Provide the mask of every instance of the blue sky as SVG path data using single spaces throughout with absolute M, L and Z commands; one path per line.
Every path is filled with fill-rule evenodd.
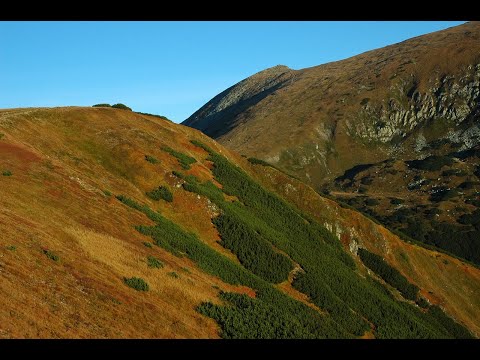
M 88 106 L 102 102 L 112 103 L 122 102 L 138 111 L 164 115 L 177 122 L 183 121 L 212 97 L 240 80 L 266 68 L 280 64 L 299 69 L 349 57 L 359 53 L 405 40 L 412 37 L 458 25 L 464 22 L 389 22 L 385 21 L 363 22 L 197 22 L 0 22 L 0 108 L 43 106 L 62 106 L 71 105 Z

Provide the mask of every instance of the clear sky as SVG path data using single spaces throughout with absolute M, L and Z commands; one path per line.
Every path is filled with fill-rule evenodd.
M 383 21 L 361 22 L 195 22 L 0 22 L 0 108 L 43 106 L 62 106 L 71 105 L 88 106 L 98 103 L 123 103 L 138 111 L 164 115 L 177 122 L 181 122 L 214 96 L 242 79 L 266 68 L 280 64 L 299 69 L 346 58 L 362 52 L 399 42 L 412 37 L 458 25 L 464 22 L 389 22 Z

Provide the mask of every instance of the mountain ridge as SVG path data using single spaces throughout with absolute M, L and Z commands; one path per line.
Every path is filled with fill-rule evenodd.
M 479 128 L 474 119 L 478 118 L 478 105 L 480 81 L 480 59 L 478 55 L 478 47 L 480 36 L 480 22 L 471 22 L 459 26 L 409 39 L 383 48 L 372 50 L 350 58 L 309 68 L 298 70 L 294 79 L 278 89 L 264 94 L 258 101 L 236 109 L 234 103 L 217 116 L 214 127 L 204 126 L 198 127 L 190 116 L 183 124 L 198 128 L 227 146 L 248 156 L 253 156 L 269 162 L 319 188 L 327 180 L 332 180 L 349 168 L 360 163 L 377 162 L 392 156 L 422 155 L 422 151 L 411 151 L 416 142 L 429 142 L 428 134 L 435 133 L 435 138 L 449 137 L 459 142 L 478 143 Z M 203 115 L 196 112 L 196 122 L 203 121 L 208 124 L 209 114 L 200 120 L 198 116 Z M 208 102 L 204 107 L 215 107 L 215 102 Z
M 282 87 L 286 82 L 291 81 L 297 72 L 283 65 L 277 65 L 261 71 L 243 80 L 227 89 L 215 97 L 208 103 L 193 114 L 185 124 L 195 125 L 199 129 L 215 128 L 214 132 L 219 136 L 226 132 L 222 124 L 218 124 L 224 115 L 233 116 L 247 109 L 251 104 L 264 98 L 276 90 Z M 233 114 L 230 110 L 233 103 L 237 106 Z
M 2 195 L 0 199 L 0 297 L 5 305 L 0 308 L 0 337 L 202 338 L 381 337 L 471 337 L 464 325 L 478 337 L 478 313 L 474 311 L 478 298 L 480 270 L 447 255 L 438 256 L 429 250 L 404 250 L 406 259 L 411 258 L 412 269 L 408 270 L 408 263 L 396 266 L 391 255 L 378 251 L 396 244 L 387 230 L 375 231 L 378 247 L 362 226 L 373 226 L 362 215 L 349 210 L 346 214 L 330 200 L 324 200 L 310 189 L 272 168 L 255 165 L 196 130 L 155 117 L 118 109 L 71 107 L 65 108 L 0 110 L 0 150 L 4 156 L 0 160 Z M 378 263 L 385 268 L 398 268 L 395 279 L 375 275 L 350 248 L 350 239 L 335 234 L 352 234 L 365 250 L 386 257 Z M 293 201 L 286 196 L 288 192 L 311 194 Z M 443 288 L 428 279 L 440 277 L 447 286 Z M 323 217 L 313 218 L 319 209 L 324 209 Z M 389 316 L 378 316 L 382 310 Z
M 225 114 L 216 126 L 224 125 L 224 134 L 210 133 L 210 128 L 200 129 L 231 149 L 268 163 L 314 187 L 316 191 L 329 193 L 338 201 L 345 202 L 407 238 L 478 264 L 480 253 L 478 234 L 480 227 L 477 198 L 479 193 L 478 147 L 480 143 L 480 22 L 470 22 L 462 25 L 420 36 L 342 60 L 297 71 L 295 79 L 240 113 Z M 194 126 L 187 119 L 184 124 Z

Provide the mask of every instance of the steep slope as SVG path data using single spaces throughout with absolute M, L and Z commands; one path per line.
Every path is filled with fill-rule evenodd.
M 132 226 L 145 221 L 141 215 L 127 209 L 114 198 L 114 194 L 128 194 L 150 203 L 144 192 L 161 184 L 167 185 L 174 193 L 174 203 L 161 202 L 162 213 L 168 214 L 187 229 L 196 232 L 206 241 L 214 242 L 217 238 L 204 204 L 184 192 L 175 191 L 175 183 L 168 170 L 177 166 L 175 158 L 160 150 L 160 145 L 189 144 L 187 136 L 191 132 L 165 121 L 120 110 L 80 108 L 4 110 L 0 112 L 0 131 L 3 135 L 0 141 L 0 169 L 12 172 L 11 176 L 1 177 L 0 244 L 0 295 L 3 305 L 0 310 L 0 337 L 174 337 L 218 337 L 215 323 L 194 311 L 195 305 L 208 299 L 215 301 L 218 292 L 212 285 L 225 289 L 224 284 L 200 271 L 187 259 L 177 258 L 159 247 L 149 248 L 142 244 L 147 241 Z M 123 284 L 123 276 L 144 278 L 152 290 L 141 296 Z M 148 268 L 147 256 L 159 258 L 164 265 L 162 269 Z M 145 160 L 145 155 L 154 156 L 161 163 L 153 165 Z M 60 257 L 55 262 L 46 255 L 47 250 Z M 208 172 L 202 165 L 194 169 L 200 174 Z M 167 274 L 174 272 L 179 275 L 179 280 Z M 195 212 L 196 220 L 186 214 Z
M 238 125 L 236 118 L 243 112 L 248 110 L 249 108 L 292 81 L 296 72 L 285 66 L 279 65 L 260 72 L 242 81 L 219 94 L 192 115 L 184 124 L 200 130 L 212 137 L 217 138 L 225 134 Z
M 292 72 L 282 67 L 284 81 L 277 83 L 278 71 L 271 68 L 244 80 L 213 99 L 183 123 L 201 130 L 235 151 L 267 161 L 311 184 L 318 189 L 326 181 L 342 175 L 344 171 L 358 164 L 378 162 L 392 157 L 406 159 L 422 158 L 430 154 L 436 142 L 441 140 L 459 145 L 461 151 L 479 143 L 480 131 L 478 123 L 480 91 L 480 23 L 472 22 L 460 26 L 418 37 L 344 60 Z M 270 82 L 278 85 L 266 86 L 263 92 L 257 92 L 264 84 Z M 241 93 L 238 97 L 231 95 Z
M 344 207 L 331 200 L 321 196 L 309 186 L 270 167 L 255 164 L 254 169 L 256 177 L 268 188 L 274 191 L 299 208 L 311 215 L 332 232 L 342 243 L 346 250 L 353 254 L 357 254 L 359 248 L 365 248 L 372 252 L 381 256 L 391 265 L 398 269 L 413 283 L 421 289 L 421 293 L 430 303 L 435 304 L 443 308 L 456 319 L 462 322 L 478 335 L 480 331 L 480 273 L 479 269 L 443 253 L 426 249 L 417 245 L 403 241 L 399 237 L 360 213 Z
M 343 250 L 339 241 L 319 222 L 302 210 L 274 195 L 275 182 L 265 180 L 247 160 L 227 150 L 196 130 L 171 123 L 155 117 L 118 109 L 69 107 L 49 109 L 16 109 L 0 111 L 0 297 L 0 337 L 71 337 L 330 338 L 367 337 L 390 338 L 432 338 L 470 337 L 464 326 L 478 336 L 478 270 L 446 255 L 436 259 L 433 252 L 424 250 L 422 259 L 432 257 L 421 271 L 416 261 L 414 273 L 391 261 L 394 251 L 384 260 L 375 258 L 375 241 L 360 231 L 355 241 L 363 247 L 358 257 Z M 312 201 L 322 209 L 326 201 L 319 196 Z M 442 285 L 432 285 L 429 277 L 443 278 Z M 353 211 L 349 216 L 363 224 L 362 216 Z M 458 323 L 451 320 L 435 304 L 442 306 Z M 452 263 L 452 269 L 441 265 L 441 259 Z M 394 236 L 383 229 L 385 235 L 377 241 Z M 259 185 L 258 178 L 271 190 Z M 394 270 L 387 262 L 399 267 Z
M 462 151 L 453 151 L 443 156 L 430 156 L 422 160 L 405 161 L 392 159 L 378 163 L 358 166 L 349 170 L 342 176 L 337 178 L 334 184 L 328 188 L 330 195 L 377 219 L 391 228 L 401 231 L 416 241 L 442 249 L 474 263 L 480 266 L 480 202 L 479 198 L 480 188 L 478 165 L 480 161 L 480 146 Z

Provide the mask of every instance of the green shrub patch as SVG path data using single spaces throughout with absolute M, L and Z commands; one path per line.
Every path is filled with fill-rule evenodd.
M 177 151 L 167 146 L 162 147 L 163 152 L 164 151 L 175 157 L 179 162 L 183 169 L 187 170 L 191 168 L 191 166 L 190 165 L 196 162 L 196 159 L 185 154 Z
M 149 285 L 142 278 L 134 277 L 128 278 L 124 277 L 123 280 L 126 285 L 138 291 L 145 291 L 145 292 L 149 290 Z

